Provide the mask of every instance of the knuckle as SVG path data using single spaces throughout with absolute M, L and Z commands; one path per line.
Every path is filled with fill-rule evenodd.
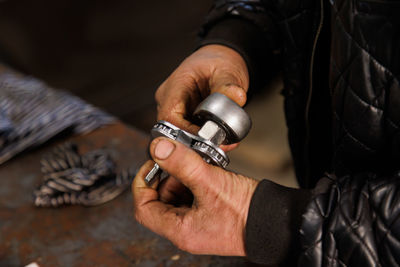
M 203 175 L 205 171 L 202 162 L 194 164 L 183 164 L 183 166 L 181 168 L 181 175 L 185 176 L 186 177 L 190 180 L 192 180 L 198 177 Z
M 193 238 L 191 238 L 192 233 L 193 233 L 190 221 L 191 221 L 189 218 L 185 217 L 177 224 L 176 229 L 178 231 L 174 231 L 173 237 L 171 240 L 172 243 L 181 250 L 189 252 L 193 252 Z
M 189 247 L 187 244 L 188 243 L 186 239 L 180 239 L 180 241 L 175 244 L 178 248 L 179 249 L 183 251 L 190 252 Z
M 156 104 L 161 104 L 162 102 L 162 96 L 164 88 L 165 81 L 156 91 L 154 95 L 155 101 L 158 103 Z
M 175 242 L 174 245 L 178 247 L 180 250 L 188 252 L 192 252 L 192 248 L 193 246 L 191 240 L 187 236 L 181 235 L 180 235 Z
M 144 216 L 144 213 L 139 209 L 135 209 L 134 212 L 134 217 L 137 222 L 142 225 L 146 227 L 148 227 L 148 221 L 146 220 L 146 216 Z
M 141 224 L 143 224 L 143 219 L 141 214 L 139 210 L 137 208 L 136 210 L 135 208 L 134 213 L 135 220 Z

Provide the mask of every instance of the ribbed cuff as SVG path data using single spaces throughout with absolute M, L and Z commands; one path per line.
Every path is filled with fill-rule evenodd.
M 258 185 L 251 201 L 246 227 L 245 239 L 245 243 L 247 255 L 250 261 L 261 264 L 275 265 L 278 264 L 292 264 L 296 261 L 297 255 L 296 251 L 299 251 L 299 231 L 303 214 L 307 205 L 311 199 L 311 190 L 293 189 L 279 185 L 267 180 L 263 180 Z

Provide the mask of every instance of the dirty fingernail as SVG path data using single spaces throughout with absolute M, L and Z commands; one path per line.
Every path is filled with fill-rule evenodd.
M 171 142 L 166 140 L 162 140 L 158 142 L 155 149 L 155 156 L 157 159 L 164 160 L 168 158 L 174 150 L 176 145 Z

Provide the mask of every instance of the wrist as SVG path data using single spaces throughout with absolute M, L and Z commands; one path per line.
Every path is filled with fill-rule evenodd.
M 215 55 L 217 55 L 221 57 L 226 57 L 230 59 L 244 64 L 244 69 L 245 67 L 247 71 L 247 67 L 244 59 L 239 52 L 238 52 L 234 49 L 228 46 L 221 44 L 208 44 L 199 48 L 198 51 L 201 52 L 211 53 Z
M 249 212 L 251 201 L 255 191 L 259 183 L 260 182 L 256 180 L 251 178 L 245 177 L 243 177 L 243 179 L 246 184 L 247 185 L 242 188 L 246 188 L 242 195 L 243 196 L 242 200 L 242 204 L 239 209 L 239 213 L 238 228 L 238 232 L 239 234 L 237 236 L 239 240 L 238 241 L 238 256 L 246 256 L 246 248 L 245 244 L 246 232 L 246 228 Z

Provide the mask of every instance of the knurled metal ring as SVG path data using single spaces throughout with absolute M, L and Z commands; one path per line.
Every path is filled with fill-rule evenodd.
M 153 138 L 164 136 L 173 140 L 179 141 L 192 149 L 202 156 L 204 160 L 208 163 L 219 166 L 219 167 L 226 168 L 229 163 L 229 159 L 223 150 L 211 143 L 211 142 L 200 137 L 187 132 L 166 121 L 158 121 L 153 127 L 151 133 Z

